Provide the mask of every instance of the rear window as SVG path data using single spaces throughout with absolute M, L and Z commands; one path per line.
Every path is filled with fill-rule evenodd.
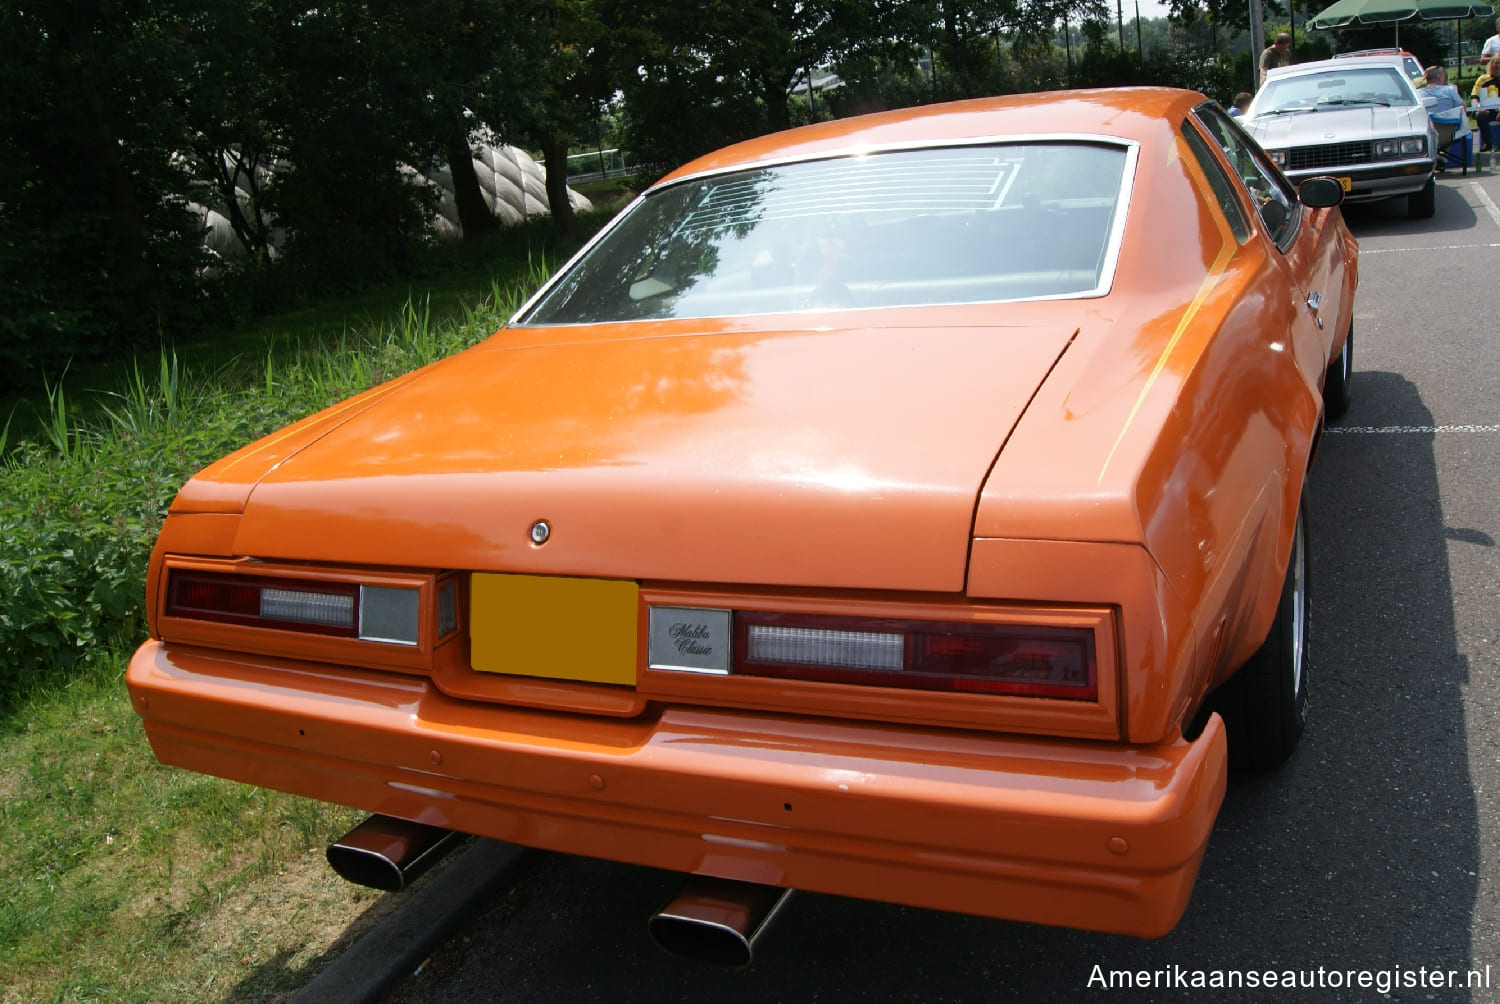
M 521 317 L 521 323 L 560 324 L 659 318 L 726 316 L 828 308 L 980 302 L 1100 294 L 1107 291 L 1118 242 L 1131 148 L 1111 143 L 1048 142 L 898 151 L 790 164 L 695 179 L 654 192 L 633 207 Z

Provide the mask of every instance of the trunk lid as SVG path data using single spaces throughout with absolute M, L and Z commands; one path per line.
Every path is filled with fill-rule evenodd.
M 959 592 L 964 586 L 975 501 L 1001 445 L 1075 332 L 1069 328 L 967 326 L 852 328 L 790 332 L 702 331 L 702 321 L 687 335 L 671 323 L 599 329 L 512 329 L 429 370 L 266 469 L 248 496 L 236 541 L 236 552 L 264 558 L 679 581 Z M 539 519 L 550 523 L 550 538 L 538 547 L 528 533 Z

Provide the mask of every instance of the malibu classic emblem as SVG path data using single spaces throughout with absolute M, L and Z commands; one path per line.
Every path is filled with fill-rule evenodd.
M 649 665 L 652 669 L 727 675 L 730 669 L 731 611 L 713 609 L 651 606 L 649 622 Z

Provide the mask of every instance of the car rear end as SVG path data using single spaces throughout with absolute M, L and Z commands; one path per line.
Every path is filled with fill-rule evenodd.
M 167 519 L 148 574 L 152 632 L 126 674 L 132 698 L 161 761 L 438 827 L 539 847 L 744 882 L 1147 937 L 1167 933 L 1184 911 L 1226 786 L 1226 734 L 1217 716 L 1190 738 L 1180 728 L 1202 674 L 1190 613 L 1140 539 L 1133 499 L 1090 467 L 1083 508 L 1114 517 L 1071 540 L 975 538 L 976 509 L 1006 438 L 1066 353 L 1113 330 L 1100 311 L 1112 280 L 1139 142 L 1074 135 L 1016 143 L 899 144 L 889 159 L 858 150 L 859 185 L 828 173 L 828 157 L 685 178 L 671 214 L 617 225 L 639 262 L 603 263 L 586 283 L 566 273 L 516 325 L 477 348 L 251 446 L 207 469 L 184 488 Z M 935 186 L 922 241 L 899 242 L 894 222 L 922 184 Z M 785 222 L 784 237 L 758 247 L 742 239 L 752 223 Z M 861 191 L 862 218 L 837 197 Z M 856 301 L 830 313 L 808 298 Z M 1045 220 L 1051 247 L 1027 241 Z

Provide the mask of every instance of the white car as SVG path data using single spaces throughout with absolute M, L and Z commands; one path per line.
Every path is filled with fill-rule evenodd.
M 1343 185 L 1349 203 L 1406 196 L 1411 217 L 1426 218 L 1434 213 L 1436 133 L 1398 54 L 1374 54 L 1309 62 L 1271 70 L 1241 123 L 1294 183 L 1316 176 L 1333 176 Z

